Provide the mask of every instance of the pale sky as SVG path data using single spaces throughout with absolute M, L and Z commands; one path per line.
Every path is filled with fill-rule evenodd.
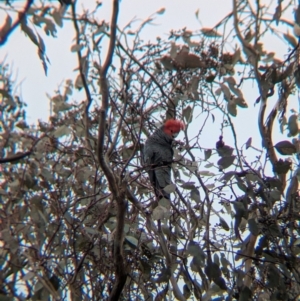
M 10 64 L 18 83 L 22 82 L 21 86 L 23 100 L 28 103 L 27 114 L 29 123 L 35 123 L 37 119 L 49 120 L 49 101 L 45 94 L 47 93 L 54 97 L 54 92 L 59 85 L 63 85 L 66 79 L 75 79 L 78 72 L 73 70 L 78 66 L 76 53 L 71 53 L 70 49 L 75 35 L 72 24 L 64 21 L 64 27 L 58 30 L 56 39 L 45 35 L 42 29 L 37 28 L 45 42 L 47 55 L 51 63 L 48 68 L 48 76 L 45 76 L 42 66 L 37 54 L 36 46 L 18 29 L 11 35 L 6 44 L 0 48 L 0 59 L 6 58 L 6 62 Z M 232 10 L 232 0 L 142 0 L 121 0 L 118 25 L 121 28 L 135 17 L 144 20 L 163 7 L 166 9 L 164 15 L 156 15 L 155 25 L 147 25 L 143 31 L 144 40 L 154 40 L 158 36 L 166 39 L 171 29 L 177 30 L 185 27 L 189 30 L 199 30 L 203 27 L 212 27 Z M 252 136 L 257 147 L 260 147 L 260 138 L 258 138 L 257 117 L 259 106 L 254 107 L 255 101 L 259 94 L 255 85 L 249 81 L 243 85 L 243 93 L 250 108 L 246 109 L 238 108 L 238 116 L 232 119 L 238 124 L 237 131 L 240 146 L 245 142 Z M 213 148 L 220 131 L 220 119 L 209 127 L 205 127 L 203 135 L 210 140 L 203 139 L 203 147 Z M 265 48 L 276 52 L 276 57 L 283 59 L 288 52 L 289 46 L 284 43 L 274 44 L 274 36 L 268 35 L 266 39 Z M 110 23 L 111 13 L 111 0 L 104 0 L 97 17 L 99 21 L 104 20 Z M 95 0 L 79 0 L 81 7 L 92 8 Z M 73 99 L 81 103 L 85 98 L 83 92 L 73 94 Z M 286 16 L 289 20 L 293 20 L 292 12 Z M 228 132 L 228 139 L 232 144 L 232 134 Z M 198 9 L 200 22 L 196 19 L 195 14 Z M 0 11 L 0 20 L 6 16 Z M 195 124 L 201 126 L 203 121 L 199 120 Z M 281 31 L 286 32 L 288 27 L 283 27 Z M 277 1 L 273 1 L 275 9 Z M 233 25 L 229 21 L 228 28 Z M 235 47 L 234 42 L 230 47 Z M 212 137 L 215 141 L 211 141 Z
M 37 54 L 36 46 L 18 29 L 11 35 L 6 44 L 0 48 L 0 60 L 6 57 L 5 61 L 13 66 L 13 72 L 17 77 L 17 82 L 22 82 L 22 94 L 23 98 L 28 104 L 28 117 L 30 122 L 35 122 L 35 120 L 41 118 L 47 121 L 49 112 L 49 102 L 46 96 L 46 92 L 53 96 L 53 91 L 68 78 L 75 79 L 77 74 L 74 70 L 77 65 L 77 58 L 76 53 L 71 53 L 70 48 L 75 35 L 73 27 L 70 23 L 65 22 L 63 28 L 58 28 L 57 38 L 48 37 L 40 28 L 37 28 L 45 42 L 47 55 L 51 63 L 48 68 L 48 76 L 46 77 L 43 70 L 42 65 Z M 135 17 L 143 20 L 163 7 L 167 9 L 163 15 L 156 15 L 155 25 L 145 27 L 143 31 L 145 39 L 154 40 L 158 35 L 166 39 L 171 29 L 179 29 L 186 27 L 191 30 L 198 30 L 202 27 L 199 23 L 195 16 L 196 9 L 199 9 L 199 17 L 204 27 L 211 27 L 223 16 L 230 11 L 231 5 L 231 1 L 227 0 L 212 0 L 208 2 L 204 0 L 199 1 L 191 0 L 184 1 L 180 0 L 144 0 L 140 1 L 136 0 L 122 0 L 120 4 L 120 10 L 118 23 L 121 28 L 125 26 L 129 21 Z M 104 20 L 110 23 L 111 7 L 111 0 L 104 0 L 103 5 L 99 12 L 98 21 Z M 79 3 L 84 3 L 83 7 L 88 8 L 93 8 L 94 0 L 83 0 Z M 0 20 L 5 17 L 4 13 L 0 11 Z

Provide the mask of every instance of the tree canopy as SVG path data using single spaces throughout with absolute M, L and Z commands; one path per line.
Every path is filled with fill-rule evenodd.
M 9 38 L 18 27 L 36 47 L 38 56 L 46 74 L 49 67 L 44 38 L 36 28 L 41 27 L 46 35 L 55 38 L 56 32 L 63 29 L 67 21 L 73 23 L 75 38 L 70 50 L 78 55 L 77 80 L 68 80 L 51 97 L 51 115 L 48 122 L 39 120 L 36 124 L 28 124 L 26 117 L 26 101 L 15 92 L 14 72 L 4 60 L 0 65 L 0 164 L 0 300 L 204 300 L 298 300 L 300 294 L 299 183 L 299 104 L 297 95 L 300 82 L 299 56 L 300 4 L 291 15 L 292 1 L 279 1 L 271 5 L 253 1 L 232 0 L 232 11 L 212 28 L 203 27 L 196 32 L 184 28 L 171 31 L 167 39 L 159 38 L 151 42 L 143 37 L 143 29 L 165 10 L 161 9 L 132 28 L 130 23 L 124 28 L 118 27 L 119 0 L 112 0 L 112 15 L 106 20 L 98 20 L 97 15 L 102 3 L 96 3 L 93 12 L 81 11 L 77 1 L 42 1 L 38 3 L 28 0 L 20 10 L 16 0 L 3 2 L 0 7 L 8 13 L 0 28 L 0 47 L 9 46 Z M 174 145 L 173 183 L 164 189 L 172 194 L 171 201 L 163 198 L 153 207 L 155 196 L 141 158 L 145 139 L 166 120 L 171 118 L 183 120 L 187 127 Z M 258 120 L 252 134 L 261 139 L 261 144 L 253 145 L 251 137 L 239 137 L 236 129 L 248 125 L 236 122 L 240 110 L 249 110 L 255 103 L 257 110 L 252 110 L 249 118 Z M 272 36 L 279 47 L 286 49 L 283 58 L 264 48 L 266 35 Z M 219 134 L 203 144 L 203 132 L 213 124 L 219 125 Z M 257 92 L 257 99 L 247 99 L 247 82 Z M 84 91 L 84 99 L 77 103 L 73 97 L 79 91 Z M 284 137 L 280 142 L 273 137 Z

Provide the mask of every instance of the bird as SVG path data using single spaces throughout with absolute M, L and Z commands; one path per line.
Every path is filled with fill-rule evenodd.
M 173 119 L 169 119 L 159 128 L 146 140 L 143 152 L 143 156 L 144 164 L 148 173 L 150 181 L 154 189 L 154 192 L 158 200 L 162 198 L 170 199 L 170 194 L 163 190 L 167 185 L 171 184 L 171 165 L 173 158 L 173 151 L 172 144 L 173 140 L 177 137 L 180 131 L 185 129 L 185 125 L 182 121 Z

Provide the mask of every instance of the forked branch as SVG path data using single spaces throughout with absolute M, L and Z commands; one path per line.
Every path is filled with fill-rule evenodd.
M 115 176 L 111 167 L 107 156 L 104 149 L 105 135 L 107 119 L 107 114 L 109 107 L 109 90 L 107 82 L 107 73 L 112 61 L 112 59 L 115 47 L 117 22 L 119 7 L 119 0 L 113 0 L 113 9 L 110 27 L 110 39 L 108 52 L 104 63 L 99 72 L 100 74 L 100 87 L 102 99 L 100 114 L 98 133 L 98 149 L 97 149 L 99 164 L 104 173 L 109 184 L 109 187 L 114 199 L 117 204 L 117 222 L 114 243 L 114 256 L 115 278 L 114 285 L 109 297 L 109 300 L 119 300 L 127 278 L 127 274 L 125 268 L 123 254 L 123 244 L 124 236 L 123 238 L 124 221 L 126 209 L 125 194 L 126 188 L 126 184 L 121 182 L 121 177 Z

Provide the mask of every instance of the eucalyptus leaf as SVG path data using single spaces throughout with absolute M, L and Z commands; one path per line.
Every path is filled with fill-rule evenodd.
M 208 149 L 204 151 L 205 159 L 204 158 L 205 161 L 209 159 L 211 157 L 212 151 L 211 149 Z
M 152 215 L 153 220 L 160 220 L 164 219 L 165 215 L 167 211 L 167 209 L 159 205 L 160 206 L 158 206 L 153 210 Z
M 221 169 L 225 169 L 232 165 L 236 157 L 237 156 L 231 155 L 233 156 L 224 157 L 218 160 L 217 164 L 219 165 Z
M 200 196 L 199 190 L 197 188 L 193 188 L 195 189 L 192 189 L 190 195 L 191 199 L 198 203 L 201 201 Z
M 174 193 L 176 190 L 176 185 L 174 184 L 171 184 L 167 185 L 165 188 L 164 186 L 164 191 L 167 193 Z
M 125 236 L 125 242 L 129 244 L 130 247 L 136 249 L 138 245 L 138 241 L 135 237 L 131 236 Z
M 230 229 L 226 221 L 221 217 L 219 217 L 220 224 L 223 229 L 227 231 L 231 230 Z
M 290 116 L 288 120 L 288 124 L 289 136 L 292 137 L 297 135 L 299 130 L 299 128 L 298 115 L 294 114 Z
M 259 228 L 258 224 L 254 218 L 252 218 L 248 220 L 249 230 L 254 236 L 258 236 L 259 232 Z
M 278 142 L 275 146 L 274 146 L 278 152 L 282 155 L 291 155 L 297 152 L 296 146 L 290 142 L 286 140 Z

